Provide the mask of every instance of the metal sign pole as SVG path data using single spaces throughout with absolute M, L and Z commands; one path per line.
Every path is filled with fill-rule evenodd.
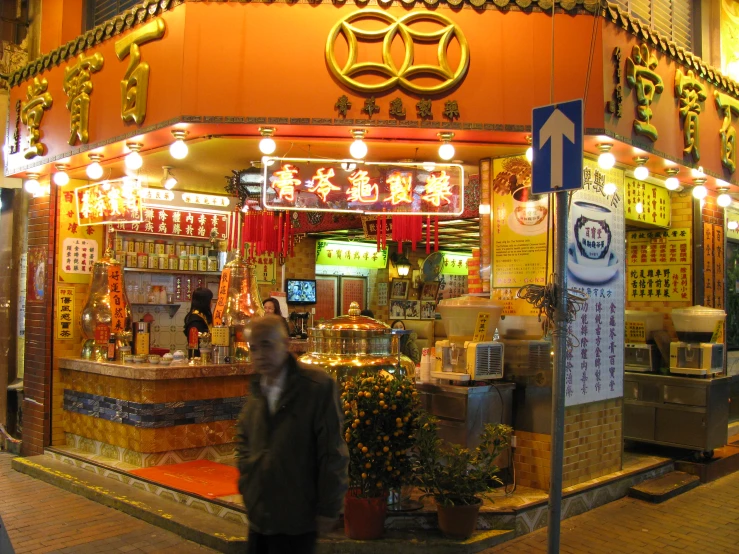
M 550 480 L 548 511 L 548 554 L 559 553 L 564 449 L 565 390 L 565 375 L 567 348 L 567 322 L 568 300 L 566 293 L 567 227 L 569 206 L 567 190 L 555 193 L 556 203 L 555 235 L 553 244 L 554 254 L 554 277 L 556 305 L 553 338 L 554 361 L 553 368 L 551 440 Z

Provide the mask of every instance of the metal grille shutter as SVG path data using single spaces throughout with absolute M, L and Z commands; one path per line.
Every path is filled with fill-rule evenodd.
M 142 0 L 91 0 L 89 8 L 90 9 L 87 28 L 90 29 L 126 11 L 140 3 Z
M 657 31 L 688 51 L 692 51 L 692 4 L 690 0 L 615 0 L 616 4 L 630 14 L 648 25 L 652 29 Z

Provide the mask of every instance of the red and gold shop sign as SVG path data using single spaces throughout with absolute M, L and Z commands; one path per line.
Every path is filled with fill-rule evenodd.
M 225 267 L 222 272 L 219 287 L 218 296 L 215 309 L 213 313 L 213 325 L 218 326 L 222 324 L 223 313 L 227 304 L 230 285 L 230 276 L 231 270 L 229 267 Z
M 74 338 L 74 330 L 73 326 L 75 319 L 75 304 L 74 299 L 75 291 L 74 287 L 57 287 L 56 322 L 56 338 L 60 340 L 68 340 Z
M 110 297 L 111 321 L 111 332 L 118 333 L 125 330 L 125 324 L 126 312 L 124 298 L 123 279 L 121 267 L 117 265 L 113 265 L 108 268 L 108 285 Z
M 155 207 L 145 207 L 143 211 L 143 221 L 118 225 L 117 229 L 128 232 L 149 233 L 174 236 L 198 238 L 207 238 L 214 237 L 220 239 L 227 239 L 228 223 L 228 216 L 222 212 L 217 213 L 205 211 L 186 210 L 173 208 Z
M 108 181 L 76 188 L 75 193 L 78 222 L 79 226 L 98 225 L 116 223 L 121 224 L 131 222 L 138 222 L 142 220 L 142 204 L 138 184 L 130 180 L 117 180 L 115 181 Z
M 459 215 L 464 211 L 464 168 L 455 164 L 371 162 L 361 162 L 342 160 L 267 158 L 265 162 L 262 201 L 266 208 L 272 210 L 321 211 L 373 214 Z

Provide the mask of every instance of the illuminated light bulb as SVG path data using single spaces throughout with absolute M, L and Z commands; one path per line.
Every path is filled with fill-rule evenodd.
M 643 206 L 644 205 L 640 202 L 636 204 L 635 209 L 638 214 L 642 214 L 644 210 Z
M 263 138 L 259 141 L 259 148 L 262 154 L 267 155 L 271 155 L 276 149 L 276 142 L 271 138 L 275 131 L 275 128 L 269 127 L 260 127 L 259 131 Z
M 612 195 L 616 192 L 617 188 L 615 184 L 611 182 L 609 182 L 604 185 L 603 192 L 607 195 Z
M 364 141 L 360 139 L 353 141 L 350 147 L 350 155 L 355 159 L 361 159 L 365 158 L 368 152 L 368 148 Z
M 167 190 L 171 190 L 176 186 L 178 182 L 174 177 L 170 176 L 165 180 L 164 186 Z
M 187 145 L 184 141 L 185 136 L 186 138 L 187 133 L 186 131 L 178 130 L 174 130 L 172 133 L 176 140 L 170 146 L 170 154 L 173 158 L 178 159 L 184 159 L 188 154 L 189 150 Z
M 533 147 L 529 146 L 526 151 L 525 153 L 525 157 L 530 164 L 533 160 Z
M 454 146 L 450 143 L 444 143 L 439 146 L 438 153 L 439 157 L 443 160 L 447 161 L 452 159 L 455 155 L 455 150 Z
M 41 192 L 41 186 L 38 180 L 38 175 L 34 174 L 28 174 L 29 178 L 25 181 L 24 186 L 24 190 L 35 197 Z
M 725 192 L 720 193 L 717 198 L 717 205 L 723 208 L 729 207 L 732 204 L 733 200 L 731 196 Z
M 645 166 L 639 166 L 634 169 L 634 177 L 639 180 L 644 180 L 648 178 L 649 176 L 649 171 L 647 167 Z
M 143 159 L 141 155 L 136 151 L 131 151 L 125 158 L 125 164 L 128 169 L 133 170 L 137 170 L 141 168 L 143 164 Z
M 102 155 L 96 154 L 89 154 L 89 157 L 92 162 L 86 169 L 86 173 L 91 180 L 97 180 L 101 178 L 104 172 L 102 167 L 99 162 L 102 158 Z
M 56 166 L 57 172 L 53 176 L 53 182 L 58 186 L 64 186 L 68 184 L 70 179 L 66 171 L 66 166 L 63 164 L 57 164 Z
M 729 230 L 736 230 L 738 227 L 739 229 L 739 221 L 736 221 L 732 220 L 728 222 L 727 226 Z
M 598 158 L 598 164 L 600 168 L 604 170 L 608 170 L 613 168 L 616 162 L 615 156 L 610 152 L 613 144 L 599 144 L 597 146 L 601 153 Z
M 693 197 L 699 200 L 702 200 L 707 196 L 708 192 L 707 188 L 703 185 L 698 185 L 693 188 L 693 189 L 692 193 Z
M 665 187 L 669 190 L 673 191 L 678 189 L 680 187 L 680 183 L 676 177 L 672 176 L 668 177 L 665 181 Z

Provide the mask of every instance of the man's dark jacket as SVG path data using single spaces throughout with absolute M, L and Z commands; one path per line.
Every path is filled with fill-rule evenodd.
M 244 499 L 251 530 L 264 534 L 287 534 L 292 535 L 315 532 L 317 515 L 335 519 L 339 515 L 348 482 L 348 450 L 341 432 L 341 420 L 336 383 L 326 372 L 301 367 L 291 354 L 288 359 L 285 383 L 274 414 L 270 414 L 268 400 L 262 393 L 258 374 L 252 381 L 250 393 L 238 419 L 236 456 L 240 473 L 239 489 Z

